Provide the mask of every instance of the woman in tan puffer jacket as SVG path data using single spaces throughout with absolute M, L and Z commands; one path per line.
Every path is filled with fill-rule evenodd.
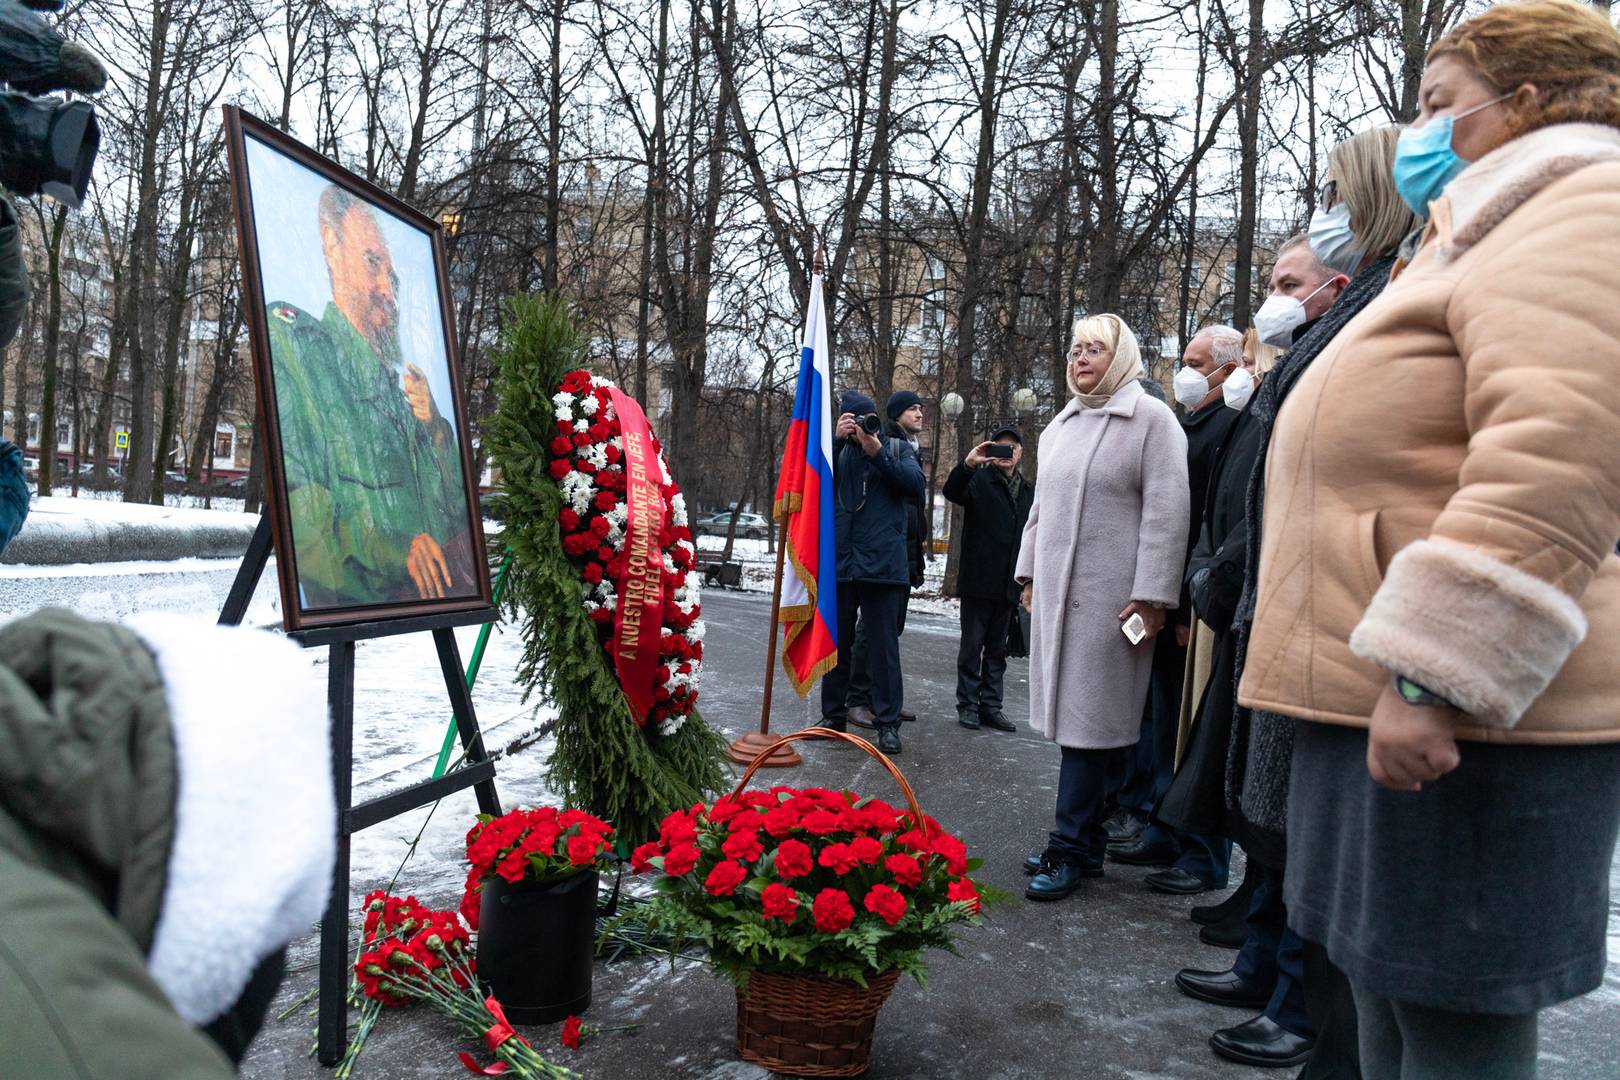
M 1620 397 L 1620 34 L 1593 10 L 1562 0 L 1500 4 L 1442 37 L 1429 56 L 1417 122 L 1403 136 L 1394 171 L 1403 197 L 1430 217 L 1421 245 L 1388 287 L 1318 358 L 1279 413 L 1268 458 L 1258 607 L 1239 699 L 1246 705 L 1300 718 L 1292 767 L 1287 898 L 1293 929 L 1325 948 L 1356 991 L 1364 1072 L 1370 1076 L 1529 1076 L 1535 1068 L 1537 1010 L 1599 987 L 1604 974 L 1608 884 L 1620 812 Z

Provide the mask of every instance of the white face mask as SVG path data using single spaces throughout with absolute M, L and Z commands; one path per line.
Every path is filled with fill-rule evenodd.
M 1222 384 L 1223 397 L 1226 406 L 1240 411 L 1246 406 L 1252 395 L 1256 384 L 1253 376 L 1247 369 L 1240 367 L 1232 372 Z
M 1273 293 L 1262 305 L 1253 318 L 1254 327 L 1260 339 L 1264 344 L 1283 349 L 1291 347 L 1295 331 L 1307 321 L 1307 314 L 1304 302 L 1291 296 Z M 1330 278 L 1304 299 L 1309 300 L 1333 282 Z
M 1184 366 L 1174 375 L 1173 386 L 1174 395 L 1178 403 L 1189 409 L 1196 407 L 1211 392 L 1207 377 L 1190 367 Z
M 1340 203 L 1329 210 L 1317 210 L 1312 216 L 1309 228 L 1309 246 L 1319 261 L 1338 273 L 1353 276 L 1365 255 L 1351 228 L 1350 213 L 1347 204 Z

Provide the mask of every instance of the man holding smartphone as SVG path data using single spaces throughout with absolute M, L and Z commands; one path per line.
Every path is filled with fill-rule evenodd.
M 1015 616 L 1020 589 L 1013 579 L 1022 535 L 1034 498 L 1034 485 L 1019 472 L 1022 455 L 1021 434 L 1014 426 L 1004 426 L 993 433 L 991 439 L 974 447 L 952 471 L 943 488 L 945 498 L 964 507 L 961 556 L 957 580 L 961 626 L 956 693 L 959 724 L 974 731 L 984 726 L 1011 732 L 1017 727 L 1002 711 L 1004 678 L 1011 621 Z
M 858 613 L 867 626 L 868 659 L 879 750 L 892 755 L 901 752 L 899 711 L 902 693 L 898 632 L 900 614 L 911 583 L 906 547 L 907 502 L 924 491 L 925 479 L 914 447 L 904 438 L 885 437 L 875 402 L 862 392 L 847 390 L 840 398 L 833 451 L 835 540 L 838 584 L 838 663 L 822 680 L 822 725 L 841 731 L 846 729 L 853 636 Z

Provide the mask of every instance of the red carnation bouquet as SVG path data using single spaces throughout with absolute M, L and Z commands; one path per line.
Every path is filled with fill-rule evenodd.
M 778 786 L 767 792 L 741 792 L 670 815 L 662 822 L 659 840 L 639 846 L 631 856 L 635 872 L 660 871 L 656 896 L 643 912 L 649 924 L 707 946 L 715 966 L 741 984 L 752 970 L 854 980 L 864 985 L 867 979 L 895 968 L 922 981 L 927 971 L 922 955 L 931 947 L 954 951 L 954 926 L 977 923 L 983 891 L 967 875 L 981 863 L 968 857 L 965 845 L 924 814 L 920 821 L 880 800 L 859 798 L 851 792 Z
M 481 814 L 466 836 L 466 852 L 470 867 L 459 912 L 473 930 L 479 929 L 480 894 L 485 882 L 497 875 L 512 883 L 527 878 L 541 882 L 554 882 L 590 869 L 605 869 L 612 847 L 613 828 L 606 822 L 581 810 L 541 807 L 530 810 L 515 809 L 497 818 Z
M 524 1078 L 574 1078 L 578 1074 L 550 1063 L 508 1024 L 499 1002 L 480 991 L 468 934 L 453 912 L 432 911 L 411 897 L 400 899 L 377 889 L 365 897 L 363 941 L 354 971 L 365 1000 L 357 1033 L 335 1075 L 347 1078 L 383 1006 L 401 1006 L 414 1001 L 427 1001 L 455 1023 L 470 1038 L 481 1039 L 499 1063 L 482 1070 L 468 1053 L 459 1054 L 462 1064 L 475 1074 L 503 1074 Z
M 563 550 L 580 570 L 586 612 L 598 628 L 600 642 L 610 643 L 618 601 L 617 584 L 625 574 L 628 509 L 623 427 L 614 410 L 610 392 L 615 385 L 582 369 L 566 373 L 552 398 L 557 432 L 551 440 L 549 473 L 564 497 L 559 519 Z M 695 572 L 696 554 L 684 499 L 670 474 L 655 437 L 656 480 L 665 508 L 664 525 L 654 544 L 663 561 L 663 604 L 656 685 L 649 715 L 635 718 L 638 725 L 654 724 L 660 735 L 673 735 L 695 707 L 702 666 L 704 626 L 701 620 L 700 583 Z

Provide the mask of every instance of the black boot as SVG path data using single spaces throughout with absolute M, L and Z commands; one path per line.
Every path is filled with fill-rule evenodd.
M 1087 877 L 1095 877 L 1101 874 L 1100 866 L 1090 869 L 1080 860 L 1067 856 L 1055 859 L 1049 856 L 1044 858 L 1040 872 L 1035 875 L 1026 889 L 1026 899 L 1037 901 L 1053 901 L 1065 898 L 1077 890 Z
M 902 748 L 898 724 L 887 724 L 878 728 L 877 746 L 880 751 L 892 757 L 901 754 Z
M 1006 732 L 1012 732 L 1017 730 L 1016 724 L 1005 716 L 1000 709 L 982 710 L 979 714 L 979 719 L 983 726 Z
M 970 706 L 959 706 L 957 711 L 960 725 L 973 730 L 978 730 L 981 726 L 980 714 L 976 709 Z

